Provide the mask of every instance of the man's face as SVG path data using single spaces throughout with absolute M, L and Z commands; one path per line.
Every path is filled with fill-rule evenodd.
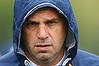
M 41 9 L 40 9 L 36 11 L 31 15 L 28 17 L 24 24 L 22 28 L 22 39 L 24 46 L 25 50 L 24 50 L 26 54 L 31 60 L 35 62 L 35 61 L 42 62 L 40 63 L 45 62 L 43 63 L 47 62 L 51 62 L 56 59 L 59 58 L 57 59 L 61 59 L 64 53 L 64 43 L 66 36 L 67 31 L 66 26 L 64 23 L 64 19 L 62 17 L 55 9 L 51 8 L 43 8 Z

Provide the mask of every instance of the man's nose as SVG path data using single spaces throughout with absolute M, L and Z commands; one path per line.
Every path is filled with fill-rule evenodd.
M 42 24 L 40 25 L 39 26 L 37 32 L 37 36 L 39 39 L 43 39 L 43 40 L 48 38 L 49 35 L 48 32 L 46 25 Z

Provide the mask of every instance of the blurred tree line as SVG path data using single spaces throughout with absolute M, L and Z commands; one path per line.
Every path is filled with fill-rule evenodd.
M 99 29 L 98 31 L 99 27 L 99 0 L 70 0 L 71 2 L 72 7 L 74 12 L 78 27 L 79 31 L 79 48 L 90 52 L 95 54 L 99 55 L 99 51 L 98 50 L 99 46 L 98 42 L 99 44 Z M 14 0 L 0 0 L 0 48 L 3 48 L 5 46 L 10 44 L 11 45 L 12 45 L 13 35 L 13 14 Z M 1 51 L 3 49 L 0 49 L 0 53 Z M 8 49 L 5 48 L 7 51 Z

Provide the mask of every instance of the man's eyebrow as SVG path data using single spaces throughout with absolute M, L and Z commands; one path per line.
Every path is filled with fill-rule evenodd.
M 53 20 L 51 21 L 58 20 L 60 19 L 54 18 L 50 20 Z
M 46 22 L 44 23 L 49 22 L 57 22 L 61 21 L 61 19 L 53 18 L 51 19 L 49 19 L 43 22 Z M 30 19 L 26 19 L 26 23 L 30 23 L 34 22 L 35 23 L 40 23 L 38 22 Z
M 61 21 L 61 19 L 53 18 L 54 19 L 49 19 L 46 21 L 57 21 L 55 22 L 60 21 Z
M 31 22 L 29 23 L 33 22 L 38 23 L 38 22 L 30 19 L 26 19 L 26 22 Z

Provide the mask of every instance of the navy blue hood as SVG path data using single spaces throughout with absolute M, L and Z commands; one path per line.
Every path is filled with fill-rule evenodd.
M 13 41 L 14 45 L 14 50 L 16 54 L 18 54 L 20 46 L 20 35 L 22 26 L 28 16 L 29 16 L 33 13 L 38 9 L 45 7 L 51 7 L 56 9 L 59 13 L 63 14 L 68 21 L 69 28 L 67 37 L 65 46 L 69 48 L 65 51 L 68 51 L 69 55 L 68 54 L 68 58 L 72 58 L 72 60 L 75 56 L 77 51 L 78 35 L 78 31 L 75 18 L 72 10 L 71 5 L 69 0 L 15 0 L 14 11 L 14 19 L 13 23 L 14 21 L 13 26 L 13 39 L 14 37 Z

